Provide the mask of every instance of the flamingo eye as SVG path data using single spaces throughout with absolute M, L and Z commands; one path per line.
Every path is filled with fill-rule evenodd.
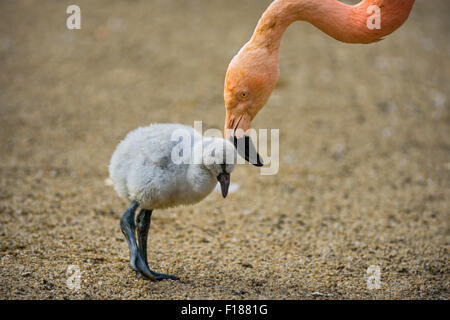
M 246 99 L 248 96 L 248 92 L 245 91 L 240 93 L 240 98 L 242 99 Z

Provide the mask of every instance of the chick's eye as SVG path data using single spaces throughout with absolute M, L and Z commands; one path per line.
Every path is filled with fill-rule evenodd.
M 248 97 L 248 92 L 241 92 L 240 95 L 240 97 L 244 99 Z

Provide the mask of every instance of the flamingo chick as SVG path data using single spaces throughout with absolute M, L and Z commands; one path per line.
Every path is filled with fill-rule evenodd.
M 223 197 L 227 196 L 230 180 L 230 174 L 233 170 L 236 157 L 236 151 L 234 145 L 230 142 L 221 138 L 204 137 L 191 127 L 178 124 L 153 124 L 146 127 L 142 127 L 130 132 L 126 137 L 117 147 L 112 156 L 109 167 L 109 173 L 115 189 L 119 196 L 130 201 L 130 205 L 123 215 L 120 222 L 121 229 L 128 243 L 130 254 L 130 267 L 150 280 L 159 280 L 166 279 L 179 280 L 174 276 L 153 271 L 148 267 L 147 252 L 147 239 L 153 210 L 197 203 L 211 193 L 218 181 L 220 184 Z M 173 137 L 182 137 L 183 145 L 188 147 L 180 150 L 181 140 Z M 135 221 L 135 213 L 138 207 L 142 208 L 137 216 Z M 178 161 L 181 154 L 183 161 Z

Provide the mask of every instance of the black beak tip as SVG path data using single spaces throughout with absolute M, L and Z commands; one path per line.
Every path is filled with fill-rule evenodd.
M 230 175 L 227 173 L 222 173 L 218 175 L 217 180 L 219 181 L 223 198 L 227 198 L 225 197 L 227 196 L 230 183 Z
M 238 154 L 242 156 L 246 161 L 257 167 L 262 167 L 264 164 L 261 157 L 256 150 L 254 146 L 252 141 L 249 136 L 245 136 L 241 138 L 237 138 L 236 136 L 232 136 L 232 141 L 234 145 L 237 150 Z M 238 142 L 241 141 L 243 142 Z
M 262 160 L 259 156 L 258 154 L 257 162 L 253 164 L 253 165 L 257 167 L 261 167 L 265 165 L 264 164 Z

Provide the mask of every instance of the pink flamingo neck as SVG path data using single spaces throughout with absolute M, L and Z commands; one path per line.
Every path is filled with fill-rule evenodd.
M 271 52 L 278 51 L 284 32 L 291 23 L 300 20 L 309 22 L 330 36 L 340 41 L 350 43 L 369 43 L 378 41 L 398 28 L 407 19 L 415 0 L 364 0 L 354 6 L 342 3 L 337 0 L 275 0 L 266 10 L 259 21 L 249 44 L 259 47 L 264 46 Z M 380 29 L 369 29 L 367 23 L 370 13 L 367 8 L 372 5 L 380 7 L 381 19 Z

